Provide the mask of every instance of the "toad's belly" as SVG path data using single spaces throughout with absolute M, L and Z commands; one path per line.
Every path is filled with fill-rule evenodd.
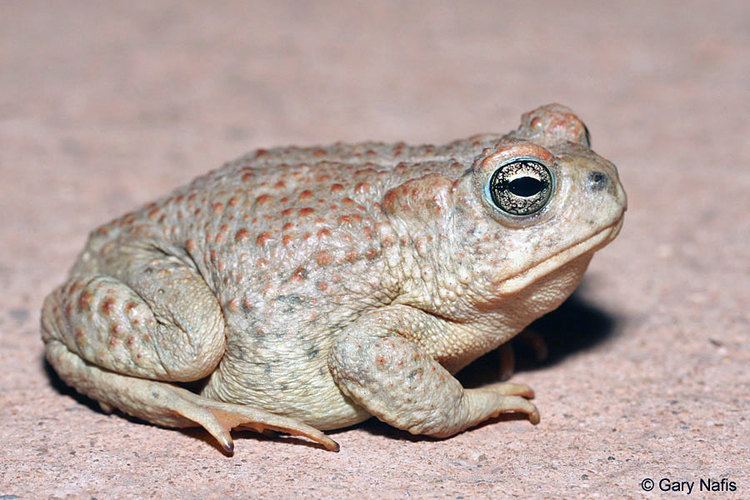
M 226 353 L 219 366 L 210 377 L 202 393 L 205 397 L 230 403 L 250 406 L 295 419 L 322 430 L 341 428 L 361 422 L 370 417 L 369 413 L 357 406 L 340 391 L 329 371 L 324 353 L 308 349 L 298 349 L 288 345 L 283 349 L 250 349 L 255 346 L 230 343 Z

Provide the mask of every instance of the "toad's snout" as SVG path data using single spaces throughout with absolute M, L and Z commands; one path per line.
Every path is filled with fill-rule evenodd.
M 588 173 L 585 180 L 585 186 L 588 192 L 599 194 L 608 194 L 615 198 L 616 202 L 620 206 L 623 213 L 627 208 L 627 197 L 616 175 L 602 170 L 595 170 Z

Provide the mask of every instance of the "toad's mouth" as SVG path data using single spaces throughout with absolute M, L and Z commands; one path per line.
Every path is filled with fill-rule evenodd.
M 622 214 L 617 220 L 610 225 L 603 228 L 589 237 L 564 249 L 542 261 L 533 264 L 513 276 L 502 281 L 497 288 L 499 295 L 507 295 L 515 293 L 538 280 L 542 277 L 560 268 L 564 263 L 568 263 L 585 254 L 592 254 L 610 243 L 619 233 L 623 224 L 624 218 Z

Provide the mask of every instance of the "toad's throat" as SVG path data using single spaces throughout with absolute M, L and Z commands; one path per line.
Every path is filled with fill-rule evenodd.
M 507 295 L 515 293 L 567 263 L 587 253 L 592 253 L 605 246 L 615 238 L 621 229 L 624 217 L 620 216 L 614 223 L 600 230 L 589 237 L 564 249 L 542 261 L 535 263 L 511 277 L 503 280 L 496 289 L 499 295 Z

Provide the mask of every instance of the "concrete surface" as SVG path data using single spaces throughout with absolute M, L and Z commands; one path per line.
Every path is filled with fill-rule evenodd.
M 2 2 L 0 30 L 0 432 L 0 497 L 169 497 L 268 496 L 640 497 L 643 478 L 659 480 L 696 481 L 707 479 L 735 481 L 737 497 L 750 497 L 750 346 L 750 83 L 750 3 L 742 2 L 607 2 L 375 4 L 119 2 L 13 2 Z M 516 126 L 520 113 L 552 100 L 572 106 L 589 125 L 596 150 L 618 164 L 631 204 L 620 239 L 596 257 L 578 298 L 538 327 L 550 339 L 551 359 L 540 365 L 520 346 L 522 369 L 515 379 L 535 386 L 543 421 L 537 428 L 518 420 L 492 423 L 445 441 L 415 439 L 373 421 L 335 434 L 343 449 L 338 455 L 286 439 L 240 436 L 234 457 L 225 456 L 199 432 L 176 432 L 105 415 L 84 399 L 72 395 L 44 365 L 38 330 L 39 305 L 44 295 L 62 280 L 90 229 L 256 146 L 372 139 L 439 142 L 483 131 L 506 131 Z M 485 360 L 485 374 L 493 372 L 492 360 Z

